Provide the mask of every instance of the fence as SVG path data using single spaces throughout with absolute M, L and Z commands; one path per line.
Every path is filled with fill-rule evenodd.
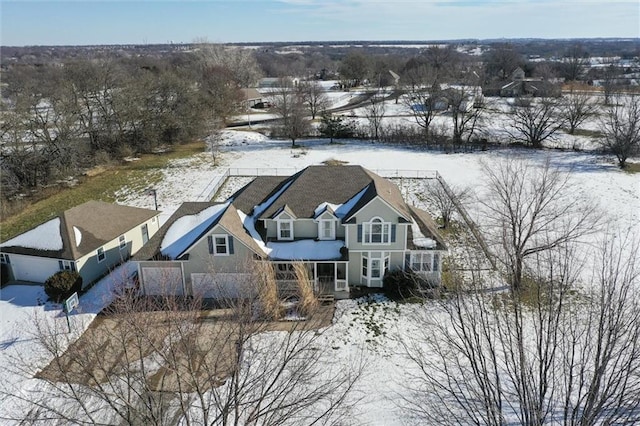
M 427 179 L 436 179 L 453 202 L 455 206 L 477 241 L 494 269 L 497 269 L 495 258 L 489 249 L 475 222 L 471 219 L 467 211 L 457 198 L 454 193 L 439 173 L 435 170 L 420 170 L 382 169 L 371 169 L 371 171 L 383 177 L 388 178 Z M 197 201 L 210 201 L 230 176 L 242 177 L 265 176 L 291 176 L 302 169 L 297 168 L 227 168 L 223 173 L 214 177 L 207 186 L 197 198 Z
M 214 177 L 196 199 L 196 201 L 210 201 L 215 195 L 226 181 L 230 174 L 230 170 L 226 169 L 224 173 L 214 176 Z
M 497 267 L 495 257 L 491 252 L 483 237 L 474 221 L 470 217 L 468 213 L 462 204 L 448 185 L 444 180 L 439 173 L 436 173 L 436 178 L 453 203 L 467 225 L 491 264 L 492 268 L 496 271 Z
M 303 169 L 290 167 L 292 168 L 230 168 L 227 170 L 228 176 L 240 176 L 244 177 L 251 176 L 290 176 L 298 172 Z M 389 169 L 368 169 L 380 176 L 388 178 L 404 178 L 427 179 L 435 179 L 438 171 L 432 170 L 411 170 Z

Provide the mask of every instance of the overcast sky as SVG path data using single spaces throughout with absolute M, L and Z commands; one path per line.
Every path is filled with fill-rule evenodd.
M 640 1 L 636 0 L 328 0 L 193 0 L 172 1 L 156 0 L 140 1 L 124 0 L 114 1 L 1 0 L 1 45 L 79 45 L 94 44 L 187 43 L 204 38 L 213 42 L 373 40 L 434 40 L 476 38 L 551 38 L 640 37 Z

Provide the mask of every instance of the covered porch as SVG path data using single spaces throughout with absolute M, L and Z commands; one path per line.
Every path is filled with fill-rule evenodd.
M 344 299 L 349 297 L 349 290 L 347 282 L 347 261 L 309 261 L 305 262 L 274 262 L 275 277 L 279 292 L 283 295 L 295 294 L 297 290 L 298 282 L 295 271 L 294 264 L 302 265 L 308 274 L 307 277 L 313 285 L 314 291 L 318 297 L 327 296 L 332 296 L 336 299 Z

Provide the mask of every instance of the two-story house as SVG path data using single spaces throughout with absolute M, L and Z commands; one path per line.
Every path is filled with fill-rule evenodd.
M 160 227 L 158 211 L 108 203 L 99 201 L 90 201 L 69 209 L 41 224 L 0 244 L 0 262 L 7 273 L 7 282 L 12 280 L 41 283 L 60 270 L 68 270 L 77 271 L 83 279 L 83 287 L 88 286 L 109 272 L 117 265 L 128 259 L 147 243 Z
M 295 280 L 293 263 L 303 263 L 318 292 L 331 292 L 337 297 L 348 297 L 350 286 L 382 287 L 385 271 L 396 269 L 412 269 L 434 282 L 439 282 L 442 253 L 447 249 L 428 213 L 406 204 L 397 185 L 360 166 L 310 166 L 290 177 L 260 176 L 238 191 L 226 203 L 185 203 L 137 255 L 141 281 L 146 294 L 171 292 L 177 294 L 198 294 L 215 298 L 220 292 L 219 286 L 238 292 L 248 279 L 253 260 L 268 261 L 273 265 L 277 281 L 284 286 Z

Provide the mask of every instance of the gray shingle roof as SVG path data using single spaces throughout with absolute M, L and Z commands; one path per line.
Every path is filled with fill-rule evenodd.
M 60 235 L 62 239 L 62 250 L 45 250 L 15 246 L 2 246 L 2 252 L 21 254 L 62 259 L 75 260 L 95 250 L 155 216 L 159 215 L 159 211 L 133 207 L 97 201 L 89 201 L 65 211 L 59 215 L 60 221 Z M 75 226 L 82 234 L 80 244 L 77 244 L 74 228 Z
M 418 208 L 413 206 L 409 206 L 411 213 L 411 215 L 419 227 L 422 234 L 435 240 L 437 244 L 436 247 L 437 250 L 447 250 L 447 247 L 442 236 L 438 231 L 438 225 L 427 212 Z M 409 232 L 410 234 L 407 239 L 407 249 L 416 249 L 413 243 L 413 238 L 411 228 L 409 226 Z
M 351 214 L 361 208 L 377 196 L 383 199 L 399 212 L 405 219 L 410 220 L 410 213 L 398 188 L 391 182 L 358 165 L 336 166 L 323 165 L 321 166 L 310 166 L 281 183 L 291 182 L 288 188 L 261 214 L 260 218 L 272 218 L 286 206 L 290 209 L 297 218 L 313 218 L 316 209 L 321 203 L 344 204 L 364 189 L 368 189 L 345 218 L 346 221 Z M 238 206 L 234 200 L 235 206 L 244 211 L 242 207 Z M 268 195 L 273 194 L 277 191 L 271 190 Z M 268 196 L 264 196 L 261 201 L 267 200 Z M 259 204 L 258 200 L 254 200 L 253 204 Z M 248 203 L 243 200 L 245 208 Z
M 132 259 L 138 261 L 160 259 L 162 258 L 160 249 L 164 238 L 169 228 L 179 219 L 185 216 L 194 215 L 210 207 L 222 203 L 210 202 L 184 202 L 163 225 L 158 231 L 142 248 Z M 244 228 L 236 209 L 233 205 L 229 205 L 221 215 L 199 235 L 193 238 L 192 244 L 197 241 L 210 230 L 218 224 L 224 227 L 229 233 L 242 242 L 259 255 L 264 255 L 262 250 Z

